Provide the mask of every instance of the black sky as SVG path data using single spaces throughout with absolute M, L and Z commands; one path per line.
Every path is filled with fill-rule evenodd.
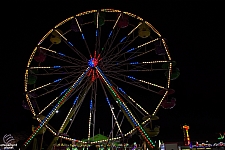
M 225 85 L 224 56 L 225 52 L 223 43 L 224 41 L 224 13 L 222 1 L 193 2 L 187 1 L 174 1 L 168 2 L 164 1 L 156 2 L 143 1 L 141 0 L 134 2 L 124 0 L 125 5 L 115 1 L 91 1 L 83 0 L 82 2 L 54 1 L 49 2 L 39 1 L 27 1 L 8 3 L 1 6 L 5 7 L 6 11 L 1 10 L 1 78 L 0 127 L 1 135 L 31 128 L 30 112 L 23 109 L 21 104 L 24 99 L 23 92 L 24 87 L 23 83 L 25 68 L 29 57 L 33 49 L 41 38 L 55 25 L 61 21 L 73 15 L 86 10 L 101 8 L 113 8 L 131 12 L 138 15 L 147 20 L 168 40 L 168 44 L 173 60 L 176 60 L 181 73 L 180 77 L 172 83 L 173 87 L 176 91 L 175 96 L 177 100 L 177 105 L 171 110 L 160 110 L 160 121 L 161 131 L 160 136 L 168 140 L 173 136 L 179 137 L 182 141 L 182 131 L 179 127 L 186 122 L 190 127 L 190 135 L 192 139 L 205 139 L 209 138 L 213 139 L 217 137 L 216 133 L 225 131 L 224 102 L 225 97 L 224 93 Z M 87 6 L 87 2 L 92 4 Z

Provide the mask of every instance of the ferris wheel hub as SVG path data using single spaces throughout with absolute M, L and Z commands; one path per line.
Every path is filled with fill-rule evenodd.
M 96 67 L 98 64 L 98 59 L 96 58 L 92 58 L 88 61 L 88 65 L 92 68 Z

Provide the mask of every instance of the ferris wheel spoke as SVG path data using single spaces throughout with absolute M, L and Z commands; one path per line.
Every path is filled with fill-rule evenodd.
M 121 12 L 119 16 L 118 16 L 116 21 L 111 32 L 110 32 L 107 40 L 103 48 L 105 51 L 107 43 L 109 46 L 107 49 L 109 50 L 103 52 L 105 52 L 105 55 L 102 55 L 105 57 L 107 57 L 105 56 L 109 54 L 107 53 L 109 53 L 114 49 L 110 50 L 112 46 L 112 45 L 114 42 L 120 30 L 120 28 L 117 28 L 116 34 L 114 34 L 114 31 L 117 24 L 122 14 Z M 111 40 L 110 45 L 108 42 L 111 37 Z
M 96 28 L 96 37 L 95 48 L 95 52 L 98 52 L 96 53 L 100 55 L 101 42 L 100 38 L 101 40 L 101 27 L 97 27 L 99 28 Z
M 45 107 L 39 112 L 39 116 L 41 114 L 48 108 L 57 100 L 58 100 L 58 99 L 61 95 L 60 93 L 60 96 L 59 96 L 54 99 Z M 66 89 L 61 93 L 65 93 L 67 89 Z
M 76 72 L 71 75 L 67 76 L 66 77 L 57 79 L 52 82 L 48 83 L 33 89 L 27 92 L 30 93 L 40 89 L 45 88 L 48 86 L 55 84 L 59 84 L 60 83 L 64 80 L 65 80 L 70 77 L 71 77 L 76 74 L 78 74 Z
M 146 72 L 159 71 L 163 71 L 161 70 L 166 71 L 165 69 L 143 69 L 139 70 L 141 69 L 136 69 L 128 70 L 118 69 L 120 70 L 110 71 L 104 71 L 108 73 L 112 73 L 121 72 L 119 73 L 128 72 Z
M 132 48 L 126 51 L 126 53 L 128 53 L 135 50 L 147 45 L 156 41 L 160 39 L 158 38 L 155 39 L 140 45 L 135 48 Z
M 42 67 L 38 66 L 40 67 L 30 67 L 30 69 L 58 69 L 58 70 L 62 68 L 75 68 L 78 66 L 55 66 L 51 67 L 49 66 L 40 66 Z
M 83 33 L 79 23 L 76 17 L 75 18 L 77 24 L 82 37 L 82 39 L 83 39 L 89 54 L 90 56 L 91 54 L 91 53 L 88 46 L 87 42 Z M 87 60 L 86 58 L 85 60 Z
M 30 70 L 35 69 L 41 69 L 46 70 L 47 69 L 56 71 L 60 71 L 61 69 L 72 68 L 74 70 L 75 69 L 79 70 L 77 69 L 82 69 L 80 68 L 85 66 L 54 66 L 50 67 L 42 66 L 40 67 L 29 67 Z M 66 71 L 68 70 L 64 70 L 62 71 Z
M 45 89 L 47 92 L 41 94 L 34 98 L 39 98 L 53 92 L 54 91 L 55 91 L 64 87 L 71 84 L 72 82 L 71 83 L 63 84 L 60 86 L 59 86 L 56 88 L 52 90 L 49 90 Z
M 142 83 L 153 86 L 158 88 L 167 90 L 168 89 L 164 87 L 150 82 L 138 79 L 132 76 L 127 76 L 120 74 L 121 75 L 124 77 L 131 79 L 133 81 L 137 82 Z
M 139 72 L 137 71 L 142 72 L 149 72 L 161 70 L 163 69 L 158 69 L 154 68 L 154 70 L 151 64 L 151 68 L 147 67 L 144 67 L 147 65 L 141 65 L 137 66 L 126 64 L 122 65 L 120 65 L 113 67 L 108 68 L 104 68 L 104 71 L 108 73 L 111 72 L 116 72 L 114 73 L 119 72 Z
M 76 77 L 77 79 L 79 75 L 76 75 L 79 73 L 75 73 L 69 76 L 67 76 L 64 78 L 59 82 L 55 84 L 49 85 L 49 88 L 52 88 L 49 90 L 53 91 L 51 90 L 55 90 L 62 87 L 62 86 L 70 84 L 74 81 L 75 81 Z M 68 81 L 71 77 L 72 79 L 72 81 Z M 64 81 L 66 82 L 63 82 Z
M 36 76 L 40 76 L 53 75 L 70 75 L 74 73 L 74 71 L 72 72 L 61 72 L 47 73 L 48 72 L 44 73 L 35 73 Z M 80 71 L 76 73 L 81 73 L 81 71 Z
M 125 60 L 122 61 L 130 60 L 134 59 L 134 58 L 142 56 L 150 52 L 153 52 L 155 49 L 156 48 L 149 50 L 148 51 L 145 45 L 143 49 L 143 47 L 139 48 L 135 51 L 134 52 L 130 52 L 131 55 L 128 57 L 127 57 L 124 55 Z
M 147 83 L 147 87 L 140 84 L 140 82 L 136 81 L 135 83 L 134 81 L 132 82 L 126 78 L 128 78 L 128 77 L 124 75 L 118 74 L 120 73 L 115 73 L 115 75 L 109 74 L 105 74 L 109 77 L 115 79 L 119 81 L 121 81 L 128 84 L 132 85 L 136 87 L 141 88 L 154 93 L 158 94 L 158 91 L 153 91 L 155 90 L 150 89 L 149 85 Z
M 46 54 L 46 56 L 48 56 L 54 59 L 60 60 L 74 65 L 76 66 L 81 65 L 83 66 L 85 63 L 84 62 L 80 63 L 79 61 L 77 62 L 76 63 L 68 60 L 63 59 L 63 58 L 65 55 L 61 53 L 60 55 L 56 55 L 52 54 L 50 55 Z
M 134 37 L 133 38 L 132 40 L 128 41 L 128 40 L 130 37 L 133 32 L 134 34 L 134 31 L 143 23 L 139 23 L 135 28 L 134 26 L 134 29 L 130 31 L 127 35 L 128 36 L 126 36 L 120 40 L 120 43 L 113 48 L 110 50 L 108 54 L 113 53 L 115 49 L 119 46 L 119 44 L 123 44 L 122 48 L 120 48 L 116 54 L 113 55 L 118 55 L 127 47 L 138 38 L 138 36 Z M 129 44 L 126 44 L 127 43 Z
M 77 49 L 76 48 L 71 42 L 67 40 L 67 38 L 58 31 L 57 30 L 53 30 L 56 31 L 60 36 L 60 38 L 61 36 L 63 40 L 75 53 L 79 56 L 81 57 L 79 58 L 83 58 L 81 59 L 85 61 L 88 59 Z M 82 36 L 85 41 L 86 41 L 84 38 L 83 33 Z M 90 54 L 90 51 L 89 52 Z
M 112 55 L 115 50 L 120 51 L 119 45 L 120 46 L 125 46 L 123 45 L 132 41 L 131 39 L 130 41 L 128 37 L 125 41 L 121 42 L 120 42 L 117 44 L 112 48 L 111 47 L 113 43 L 116 38 L 118 33 L 120 30 L 121 29 L 118 29 L 116 34 L 115 34 L 113 39 L 112 37 L 112 40 L 110 44 L 108 45 L 110 45 L 108 49 L 107 47 L 107 50 L 104 56 L 103 57 L 104 60 L 106 58 L 109 57 L 109 55 Z
M 125 48 L 123 47 L 126 47 L 131 44 L 131 43 L 135 41 L 135 39 L 139 36 L 134 37 L 132 40 L 131 39 L 130 41 L 128 37 L 127 40 L 123 42 L 120 43 L 108 52 L 108 58 L 110 58 L 106 61 L 110 61 L 113 57 L 114 58 L 115 55 L 119 55 L 119 53 L 123 50 L 120 50 Z M 114 52 L 117 50 L 117 51 L 115 54 Z M 120 45 L 121 47 L 122 48 L 119 47 Z
M 38 47 L 41 49 L 46 51 L 51 52 L 52 55 L 50 55 L 46 54 L 46 56 L 52 57 L 52 58 L 60 60 L 74 65 L 83 64 L 84 64 L 84 61 L 71 57 L 64 54 L 60 52 L 57 52 L 53 50 L 42 47 Z M 66 58 L 68 59 L 65 59 Z
M 133 99 L 128 95 L 127 94 L 122 88 L 118 87 L 115 83 L 111 81 L 113 84 L 115 88 L 116 86 L 117 91 L 123 96 L 123 98 L 127 100 L 128 102 L 129 103 L 143 115 L 141 116 L 145 116 L 150 114 L 140 105 L 135 101 L 133 100 L 135 99 Z
M 97 11 L 96 22 L 96 39 L 95 48 L 95 52 L 96 50 L 98 54 L 99 52 L 100 45 L 100 41 L 99 28 L 99 11 Z
M 52 84 L 59 82 L 61 79 L 56 79 L 58 80 L 54 80 L 54 81 L 41 86 L 36 88 L 29 91 L 27 92 L 29 93 L 33 92 L 37 90 L 45 87 Z
M 118 54 L 122 52 L 120 51 L 122 51 L 135 41 L 139 36 L 135 36 L 133 39 L 128 42 L 128 44 L 124 44 L 121 48 L 119 52 L 118 50 Z
M 114 25 L 108 36 L 108 37 L 103 47 L 103 50 L 105 50 L 107 45 L 109 41 L 109 39 L 113 39 L 112 40 L 109 45 L 109 48 L 107 49 L 110 49 L 112 45 L 113 44 L 116 37 L 119 32 L 119 28 L 116 33 L 117 34 L 113 34 L 115 30 L 115 28 L 122 14 L 121 12 L 117 18 L 117 20 L 116 20 Z M 105 54 L 104 53 L 101 55 L 105 56 L 104 55 L 107 55 L 108 50 L 107 52 L 105 51 L 102 51 L 107 53 Z
M 128 64 L 129 63 L 125 64 L 120 64 L 116 66 L 109 66 L 103 69 L 104 71 L 108 73 L 120 72 L 122 72 L 120 73 L 125 72 L 123 73 L 128 72 L 126 73 L 131 72 L 148 72 L 163 71 L 167 71 L 168 69 L 163 68 L 159 68 L 159 66 L 155 66 L 154 64 L 165 62 L 171 62 L 169 61 L 153 61 L 149 62 L 132 62 Z
M 75 81 L 75 79 L 70 82 L 67 81 L 67 83 L 64 83 L 59 85 L 55 85 L 51 90 L 45 89 L 47 92 L 44 93 L 37 96 L 36 98 L 39 98 L 45 95 L 53 92 L 57 90 L 62 88 L 71 84 Z M 58 86 L 58 87 L 57 88 L 57 86 Z
M 137 29 L 142 23 L 140 23 L 135 27 L 123 38 L 122 38 L 120 42 L 123 42 L 125 40 Z
M 119 61 L 111 61 L 111 66 L 110 63 L 108 66 L 107 64 L 107 68 L 109 65 L 111 67 L 122 64 L 123 63 L 133 59 L 136 58 L 140 57 L 144 55 L 153 51 L 155 50 L 154 49 L 148 50 L 144 52 L 140 53 L 136 53 L 137 55 L 130 57 L 123 59 L 125 60 Z
M 41 47 L 39 47 L 40 49 L 50 52 L 54 54 L 58 54 L 57 55 L 62 57 L 60 58 L 68 58 L 68 60 L 72 62 L 72 60 L 78 63 L 82 63 L 85 61 L 78 59 L 77 59 L 73 57 L 68 56 L 60 52 L 57 52 L 53 50 L 47 48 Z
M 127 41 L 132 33 L 143 23 L 140 23 L 130 31 L 125 37 L 120 40 L 120 43 L 115 46 L 114 48 L 110 49 L 109 50 L 109 51 L 105 56 L 109 54 L 114 52 L 114 51 L 119 45 L 119 44 L 124 44 L 124 41 L 126 43 L 125 41 Z M 122 51 L 134 41 L 135 41 L 135 38 L 136 40 L 138 36 L 134 37 L 129 43 L 128 41 L 128 44 L 124 46 L 124 45 L 122 47 L 117 53 L 116 55 L 119 55 L 117 54 L 121 53 L 121 51 Z
M 158 38 L 155 39 L 140 45 L 135 48 L 132 48 L 122 53 L 120 53 L 120 52 L 116 54 L 112 57 L 111 57 L 109 61 L 108 59 L 108 63 L 111 63 L 112 60 L 115 60 L 116 57 L 116 60 L 122 56 L 123 56 L 128 53 L 132 53 L 130 52 L 134 53 L 132 55 L 136 54 L 135 50 L 139 51 L 142 47 L 154 42 L 160 39 Z
M 123 135 L 123 133 L 121 129 L 117 119 L 118 117 L 117 118 L 113 110 L 113 105 L 111 104 L 106 92 L 106 91 L 101 80 L 100 79 L 101 86 L 103 90 L 105 97 L 110 109 L 112 114 L 117 126 L 119 131 L 120 131 L 121 135 Z M 113 131 L 111 131 L 110 135 L 108 136 L 110 136 Z
M 116 28 L 110 32 L 109 36 L 106 41 L 104 45 L 101 50 L 101 54 L 104 58 L 106 54 L 107 56 L 108 54 L 107 55 L 109 48 L 111 48 L 111 47 L 114 42 L 114 41 L 116 38 L 120 30 L 120 28 Z
M 103 48 L 103 52 L 105 52 L 101 55 L 103 55 L 103 59 L 107 58 L 108 55 L 112 53 L 112 51 L 119 47 L 121 44 L 122 46 L 122 43 L 118 43 L 112 50 L 111 48 L 120 30 L 120 28 L 118 28 L 115 34 L 113 31 L 110 40 L 111 38 L 110 42 L 108 39 L 107 44 L 106 42 L 104 47 Z M 107 47 L 108 45 L 108 49 Z
M 131 55 L 132 56 L 128 57 L 129 60 L 134 57 L 136 57 L 133 55 L 138 54 L 136 55 L 141 55 L 142 53 L 143 52 L 139 52 L 142 48 L 142 47 L 154 42 L 160 39 L 156 38 L 156 39 L 150 41 L 136 47 L 137 48 L 132 48 L 122 53 L 118 53 L 111 58 L 110 61 L 107 62 L 111 62 L 113 59 L 114 61 L 123 56 L 125 57 L 126 54 L 130 53 Z M 143 54 L 146 54 L 146 48 L 145 46 L 145 50 Z
M 155 50 L 156 49 L 152 49 L 148 50 L 144 52 L 140 53 L 136 53 L 137 55 L 130 57 L 122 61 L 123 62 L 127 62 L 125 61 L 131 60 L 138 57 L 142 56 Z
M 33 74 L 37 76 L 50 75 L 68 75 L 76 73 L 74 72 L 79 73 L 83 73 L 79 70 L 83 70 L 87 67 L 83 66 L 60 66 L 46 67 L 42 66 L 44 67 L 29 67 L 29 71 Z M 43 72 L 40 73 L 40 70 L 41 68 L 41 72 L 43 69 Z M 72 70 L 73 71 L 68 71 L 68 69 Z M 36 72 L 38 69 L 39 71 L 36 74 Z

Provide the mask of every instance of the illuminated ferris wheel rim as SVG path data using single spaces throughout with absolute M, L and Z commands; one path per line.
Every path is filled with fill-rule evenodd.
M 85 15 L 98 12 L 98 10 L 93 10 L 89 11 L 86 11 L 78 14 L 74 16 L 68 18 L 58 24 L 45 35 L 39 42 L 37 46 L 33 51 L 29 59 L 27 66 L 27 68 L 29 68 L 35 54 L 38 48 L 47 37 L 56 29 L 65 23 L 69 21 L 74 18 Z M 131 13 L 127 12 L 123 12 L 119 10 L 109 9 L 101 9 L 100 11 L 104 12 L 121 13 L 125 14 L 138 20 L 143 21 L 159 36 L 160 39 L 161 37 L 160 33 L 149 23 L 150 22 L 145 21 L 140 17 Z M 71 141 L 75 141 L 83 143 L 88 143 L 86 142 L 85 142 L 67 137 L 62 135 L 59 135 L 54 131 L 47 125 L 45 125 L 46 128 L 55 135 L 57 135 L 61 138 Z M 34 109 L 32 105 L 28 94 L 26 94 L 26 99 L 27 99 L 28 103 L 33 114 L 40 123 L 41 121 L 40 117 L 39 119 L 38 117 L 34 111 Z M 25 78 L 25 91 L 26 93 L 28 92 L 27 88 L 28 74 L 28 69 L 26 69 Z M 165 41 L 166 40 L 162 39 L 163 44 L 165 48 L 168 59 L 171 61 L 171 58 L 166 46 Z M 133 133 L 136 129 L 137 128 L 135 128 L 127 133 L 123 135 L 126 136 Z M 144 125 L 149 121 L 151 120 L 149 117 L 148 119 L 142 122 L 141 124 Z M 170 61 L 169 66 L 169 73 L 170 74 L 172 66 L 172 64 Z M 91 142 L 92 143 L 98 143 L 105 142 L 105 140 L 101 140 L 103 141 L 99 141 Z M 170 79 L 170 75 L 169 75 L 168 80 L 168 87 L 167 87 L 169 90 Z M 161 100 L 162 101 L 165 97 L 166 96 L 168 91 L 166 91 Z M 117 140 L 123 137 L 115 137 L 117 138 L 109 139 L 110 140 Z M 158 108 L 160 105 L 160 104 L 156 107 Z M 152 114 L 155 115 L 155 112 Z

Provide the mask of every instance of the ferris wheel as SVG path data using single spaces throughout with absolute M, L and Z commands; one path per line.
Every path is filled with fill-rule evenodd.
M 138 132 L 141 138 L 146 142 L 148 146 L 153 148 L 156 145 L 151 141 L 151 137 L 156 136 L 159 132 L 159 127 L 153 128 L 151 122 L 159 118 L 156 115 L 161 106 L 166 109 L 171 108 L 175 105 L 175 99 L 168 100 L 168 95 L 173 94 L 174 90 L 170 89 L 170 81 L 176 79 L 179 75 L 179 69 L 175 68 L 176 63 L 172 60 L 165 40 L 155 28 L 151 24 L 140 17 L 131 13 L 112 9 L 102 9 L 83 12 L 69 18 L 59 23 L 42 38 L 33 51 L 28 62 L 25 77 L 25 92 L 27 103 L 24 102 L 24 108 L 29 109 L 39 124 L 33 131 L 33 133 L 27 140 L 23 146 L 27 146 L 34 137 L 44 128 L 51 132 L 54 136 L 51 146 L 60 138 L 83 145 L 87 144 L 104 143 L 118 140 Z M 99 127 L 104 125 L 110 128 L 107 139 L 94 139 Z M 82 130 L 86 135 L 86 139 L 77 137 L 76 130 Z M 125 128 L 122 124 L 126 124 Z

